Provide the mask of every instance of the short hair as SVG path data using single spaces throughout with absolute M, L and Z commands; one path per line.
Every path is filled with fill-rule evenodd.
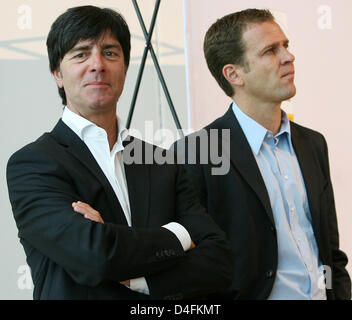
M 216 21 L 208 30 L 205 36 L 203 48 L 207 64 L 210 71 L 220 86 L 229 97 L 234 96 L 234 90 L 233 88 L 223 75 L 222 70 L 226 64 L 237 64 L 246 67 L 248 62 L 245 55 L 246 51 L 246 47 L 242 36 L 247 27 L 251 24 L 256 23 L 260 23 L 268 21 L 274 21 L 274 18 L 272 14 L 269 10 L 253 9 L 247 9 L 245 10 L 229 14 Z
M 129 65 L 131 45 L 130 44 L 130 32 L 127 23 L 121 14 L 109 8 L 100 8 L 88 5 L 70 8 L 56 19 L 52 25 L 46 42 L 51 72 L 58 70 L 60 64 L 66 53 L 72 49 L 79 41 L 88 39 L 97 40 L 106 32 L 110 32 L 112 36 L 118 40 L 121 45 L 124 56 L 124 60 L 126 71 Z M 67 104 L 66 94 L 64 88 L 57 88 L 61 97 L 63 106 Z

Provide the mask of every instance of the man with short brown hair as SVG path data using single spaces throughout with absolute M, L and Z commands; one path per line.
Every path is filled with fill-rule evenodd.
M 346 270 L 347 256 L 339 248 L 339 238 L 332 185 L 330 177 L 327 144 L 323 136 L 319 133 L 291 122 L 281 107 L 282 102 L 293 97 L 297 91 L 294 82 L 294 57 L 289 48 L 289 41 L 268 10 L 248 9 L 230 14 L 216 21 L 207 31 L 204 42 L 204 52 L 209 69 L 225 93 L 232 98 L 233 102 L 225 114 L 204 128 L 205 132 L 230 130 L 230 149 L 225 152 L 231 163 L 229 171 L 224 175 L 212 175 L 213 163 L 189 162 L 186 166 L 203 205 L 222 229 L 226 232 L 235 253 L 235 274 L 231 290 L 226 296 L 237 299 L 351 299 L 351 280 Z M 186 137 L 182 144 L 186 143 L 187 159 L 199 159 L 200 149 L 188 150 L 187 145 L 190 138 Z M 209 140 L 209 150 L 214 147 Z M 218 144 L 222 143 L 220 134 Z

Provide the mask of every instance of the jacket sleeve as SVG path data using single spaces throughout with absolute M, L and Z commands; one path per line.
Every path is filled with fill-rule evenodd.
M 72 210 L 72 202 L 80 199 L 73 186 L 73 182 L 63 166 L 58 164 L 53 157 L 26 146 L 10 158 L 7 167 L 7 178 L 9 195 L 15 220 L 19 231 L 18 235 L 43 255 L 63 268 L 72 278 L 76 283 L 90 286 L 94 286 L 104 281 L 121 281 L 142 276 L 146 276 L 160 272 L 186 258 L 183 250 L 176 236 L 168 230 L 162 227 L 149 229 L 139 228 L 131 228 L 126 225 L 119 225 L 108 223 L 102 224 L 87 220 Z M 172 253 L 166 256 L 161 254 L 166 248 Z
M 176 191 L 176 202 L 177 222 L 183 225 L 188 231 L 192 239 L 195 243 L 196 247 L 186 252 L 186 259 L 164 271 L 146 278 L 152 298 L 178 299 L 204 297 L 208 294 L 226 290 L 232 283 L 234 268 L 234 256 L 224 234 L 200 204 L 192 185 L 183 166 L 177 166 Z
M 327 184 L 322 201 L 323 201 L 322 205 L 328 214 L 326 226 L 328 233 L 323 241 L 330 241 L 327 245 L 330 249 L 330 253 L 332 262 L 332 266 L 330 266 L 332 270 L 332 288 L 335 299 L 350 300 L 351 298 L 351 280 L 346 268 L 348 261 L 346 254 L 339 248 L 339 238 L 338 225 L 333 190 L 330 175 L 328 152 L 327 144 L 325 139 L 322 135 L 323 145 L 323 153 L 325 174 L 327 178 Z

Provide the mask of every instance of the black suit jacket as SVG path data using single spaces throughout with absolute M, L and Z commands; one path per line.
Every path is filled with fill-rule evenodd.
M 190 142 L 190 136 L 176 143 L 177 153 L 186 152 L 186 168 L 198 192 L 202 204 L 228 236 L 235 254 L 235 274 L 232 286 L 232 297 L 239 299 L 265 299 L 269 296 L 274 282 L 278 256 L 277 239 L 274 220 L 268 193 L 255 159 L 247 140 L 233 112 L 231 106 L 225 114 L 203 129 L 209 138 L 212 129 L 221 130 L 230 128 L 230 150 L 224 146 L 224 155 L 230 163 L 230 168 L 228 173 L 224 175 L 212 175 L 211 169 L 216 167 L 209 158 L 209 164 L 202 164 L 200 157 L 203 147 L 189 148 Z M 332 270 L 332 289 L 327 291 L 327 298 L 332 299 L 351 299 L 351 282 L 345 267 L 347 263 L 347 257 L 339 248 L 339 238 L 332 185 L 330 179 L 327 144 L 323 136 L 319 133 L 291 122 L 291 132 L 293 144 L 305 182 L 312 219 L 312 224 L 317 242 L 322 263 L 329 266 Z M 223 144 L 219 133 L 218 146 Z M 208 150 L 213 147 L 208 140 Z M 200 132 L 193 134 L 192 138 Z
M 138 164 L 125 165 L 132 219 L 132 227 L 128 227 L 123 211 L 111 186 L 84 142 L 60 120 L 51 133 L 46 133 L 37 140 L 18 151 L 10 158 L 7 168 L 7 176 L 9 195 L 21 242 L 24 248 L 31 271 L 34 284 L 34 299 L 167 299 L 196 298 L 230 286 L 233 270 L 233 258 L 223 233 L 200 205 L 183 167 L 178 165 Z M 187 229 L 197 248 L 185 252 L 174 234 L 161 226 L 172 221 L 180 223 Z M 78 200 L 88 203 L 101 214 L 105 224 L 93 222 L 74 212 L 71 203 Z M 150 292 L 148 296 L 130 290 L 119 282 L 145 275 Z M 137 152 L 139 147 L 155 149 L 155 147 L 132 138 L 125 148 Z

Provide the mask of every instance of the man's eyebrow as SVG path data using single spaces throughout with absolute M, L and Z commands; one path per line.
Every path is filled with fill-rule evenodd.
M 84 51 L 88 50 L 92 48 L 92 45 L 91 45 L 85 44 L 87 45 L 80 45 L 73 48 L 68 52 L 70 53 L 74 53 L 78 51 Z
M 70 50 L 69 53 L 72 54 L 79 51 L 83 51 L 90 50 L 93 46 L 93 44 L 83 44 L 75 47 Z M 121 51 L 122 51 L 122 48 L 120 44 L 118 43 L 108 43 L 100 45 L 100 48 L 104 50 L 106 49 L 115 48 Z
M 106 49 L 115 48 L 121 51 L 122 51 L 122 48 L 120 44 L 116 43 L 106 43 L 108 44 L 103 44 L 99 47 L 101 47 L 101 49 Z
M 289 40 L 287 39 L 283 41 L 281 41 L 274 42 L 264 47 L 264 48 L 260 50 L 260 53 L 262 53 L 267 49 L 271 47 L 275 47 L 274 48 L 280 45 L 280 43 L 284 42 L 283 43 L 285 44 L 283 45 L 287 45 L 289 44 Z

